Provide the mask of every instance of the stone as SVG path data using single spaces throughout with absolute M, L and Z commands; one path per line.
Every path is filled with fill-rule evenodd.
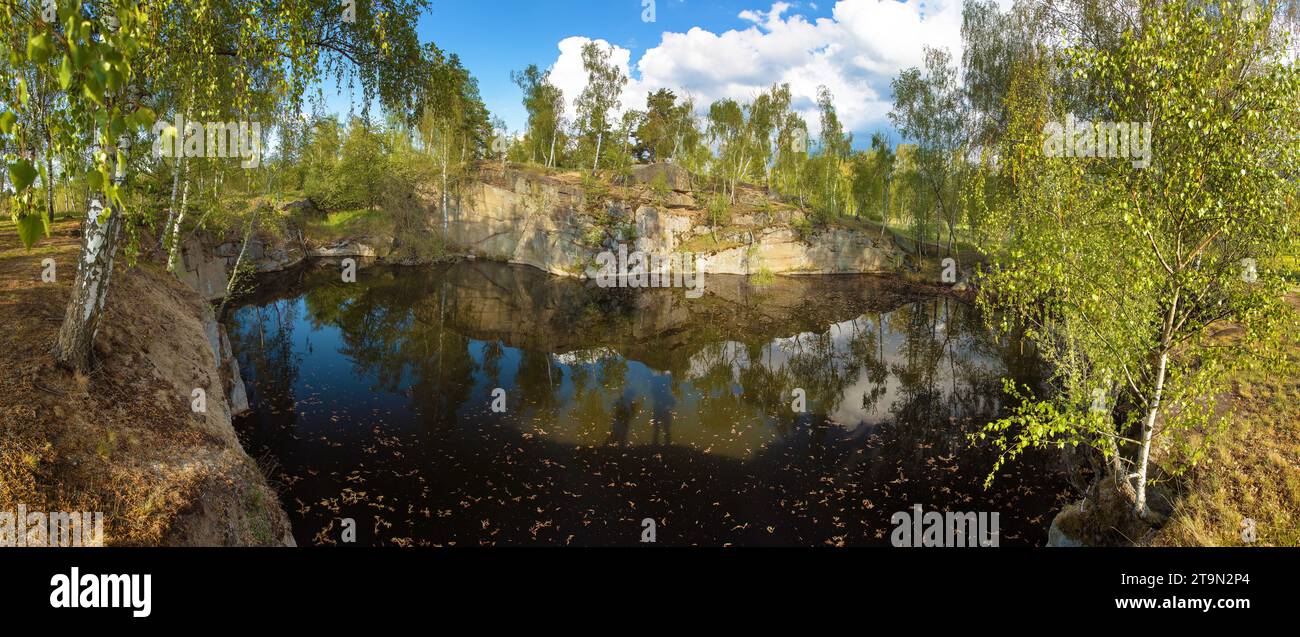
M 563 194 L 568 185 L 549 177 L 531 176 L 506 181 L 510 188 L 482 180 L 469 184 L 458 206 L 448 214 L 448 242 L 460 255 L 471 251 L 479 255 L 532 266 L 553 274 L 580 277 L 601 250 L 617 251 L 619 243 L 629 244 L 632 237 L 622 232 L 621 224 L 634 223 L 636 228 L 635 244 L 627 247 L 667 257 L 680 250 L 681 244 L 710 232 L 702 212 L 657 205 L 634 206 L 614 200 L 606 210 L 619 223 L 599 228 L 591 215 L 580 212 L 581 197 Z M 707 274 L 800 273 L 851 273 L 895 271 L 902 260 L 902 250 L 888 237 L 881 241 L 875 233 L 836 227 L 803 237 L 784 224 L 760 225 L 760 214 L 745 218 L 755 225 L 738 229 L 719 229 L 718 239 L 731 248 L 697 256 Z M 686 180 L 685 170 L 669 165 L 655 164 L 633 167 L 632 178 L 638 182 L 661 173 Z M 776 208 L 771 215 L 762 214 L 764 221 L 781 218 Z
M 1084 541 L 1069 534 L 1063 527 L 1072 527 L 1083 514 L 1081 502 L 1066 507 L 1054 517 L 1049 529 L 1046 547 L 1082 547 L 1086 546 Z
M 312 248 L 308 250 L 308 255 L 312 257 L 321 258 L 362 257 L 374 257 L 378 256 L 376 250 L 372 247 L 362 243 L 354 241 L 350 241 L 332 246 L 317 248 Z
M 692 191 L 690 173 L 681 167 L 665 162 L 657 162 L 652 164 L 634 165 L 632 169 L 630 178 L 633 183 L 647 185 L 652 185 L 658 176 L 662 175 L 668 186 L 673 191 L 685 193 Z

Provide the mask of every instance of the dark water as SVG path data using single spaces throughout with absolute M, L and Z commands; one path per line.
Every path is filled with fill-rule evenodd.
M 447 267 L 362 269 L 355 284 L 342 283 L 335 268 L 282 276 L 232 314 L 230 329 L 254 410 L 235 424 L 251 454 L 269 456 L 299 544 L 338 543 L 342 518 L 353 518 L 360 545 L 638 544 L 644 518 L 656 520 L 658 544 L 887 544 L 892 514 L 919 503 L 927 510 L 1000 513 L 1001 545 L 1040 544 L 1067 488 L 1052 457 L 1032 456 L 1005 468 L 989 490 L 982 487 L 995 456 L 966 435 L 1004 410 L 1000 377 L 1036 384 L 1042 370 L 1015 342 L 997 343 L 987 336 L 974 309 L 949 299 L 921 296 L 894 282 L 876 277 L 779 277 L 771 285 L 751 286 L 743 277 L 708 277 L 705 297 L 690 300 L 679 290 L 607 290 L 524 267 L 472 261 Z M 505 412 L 493 411 L 494 389 L 504 390 Z M 792 410 L 796 388 L 806 397 L 806 413 Z

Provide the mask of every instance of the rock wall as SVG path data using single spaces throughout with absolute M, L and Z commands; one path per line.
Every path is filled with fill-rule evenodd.
M 243 241 L 214 239 L 203 234 L 187 238 L 182 244 L 177 277 L 206 300 L 211 301 L 224 298 L 231 271 L 236 266 Z M 301 263 L 306 255 L 300 247 L 289 242 L 263 235 L 250 237 L 244 258 L 259 273 L 279 271 Z
M 619 243 L 629 242 L 640 252 L 667 257 L 676 252 L 694 253 L 702 270 L 709 274 L 798 274 L 890 272 L 902 265 L 903 251 L 889 232 L 885 236 L 836 227 L 800 235 L 791 224 L 798 214 L 754 190 L 742 191 L 732 221 L 719 231 L 710 227 L 684 172 L 662 164 L 636 167 L 620 192 L 587 193 L 580 181 L 507 168 L 474 182 L 448 214 L 446 225 L 448 243 L 473 255 L 533 266 L 556 275 L 593 276 L 595 255 L 605 250 L 615 251 Z M 659 192 L 651 192 L 654 183 L 659 184 Z M 717 241 L 702 241 L 706 234 Z
M 719 228 L 711 227 L 688 173 L 667 163 L 636 166 L 628 178 L 590 193 L 575 174 L 556 175 L 486 164 L 479 168 L 479 175 L 453 203 L 444 221 L 439 210 L 439 194 L 431 190 L 422 191 L 431 233 L 443 230 L 451 255 L 475 257 L 528 265 L 555 275 L 593 278 L 596 255 L 604 251 L 617 252 L 621 243 L 630 249 L 665 258 L 677 253 L 690 253 L 705 274 L 815 274 L 895 272 L 902 266 L 907 249 L 894 234 L 834 227 L 800 233 L 795 226 L 802 213 L 754 188 L 740 189 L 731 219 Z M 351 257 L 384 260 L 393 242 L 392 237 L 354 237 L 325 246 L 259 234 L 250 239 L 244 258 L 259 273 L 285 270 L 306 260 Z M 178 277 L 208 301 L 223 298 L 243 243 L 240 237 L 213 237 L 200 234 L 183 241 Z

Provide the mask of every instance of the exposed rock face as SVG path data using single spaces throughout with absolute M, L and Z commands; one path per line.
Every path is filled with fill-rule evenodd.
M 580 188 L 543 178 L 528 178 L 519 173 L 513 173 L 509 188 L 481 182 L 472 186 L 458 209 L 448 212 L 447 240 L 473 254 L 510 262 L 530 265 L 553 274 L 571 275 L 581 271 L 584 260 L 591 250 L 583 243 L 597 228 L 578 211 L 583 206 L 584 194 Z
M 223 389 L 229 405 L 231 418 L 247 411 L 249 407 L 247 395 L 240 371 L 237 359 L 234 357 L 225 327 L 217 322 L 216 318 L 209 309 L 205 307 L 202 315 L 203 327 L 223 385 Z
M 528 265 L 558 276 L 594 277 L 597 254 L 618 251 L 619 245 L 665 259 L 676 253 L 690 253 L 696 258 L 695 265 L 706 274 L 812 274 L 893 272 L 903 266 L 905 249 L 894 235 L 835 227 L 801 235 L 792 225 L 798 213 L 755 189 L 741 189 L 730 223 L 713 229 L 693 192 L 690 173 L 668 163 L 637 166 L 616 186 L 589 193 L 573 175 L 553 176 L 515 168 L 485 168 L 446 215 L 446 239 L 452 253 Z M 259 274 L 287 269 L 305 260 L 345 258 L 384 259 L 392 238 L 355 237 L 320 247 L 259 235 L 250 239 L 244 258 Z M 201 236 L 183 242 L 180 279 L 209 301 L 224 297 L 231 272 L 243 247 L 240 239 L 224 240 Z M 428 221 L 431 231 L 443 225 L 435 191 L 421 192 L 433 214 Z M 290 211 L 309 202 L 288 204 Z
M 225 296 L 231 270 L 237 261 L 243 240 L 225 241 L 214 246 L 208 237 L 192 237 L 183 243 L 178 278 L 208 301 L 220 299 Z M 302 249 L 297 246 L 262 236 L 250 237 L 244 258 L 259 273 L 283 270 L 300 263 L 304 257 Z
M 352 257 L 371 258 L 378 257 L 379 253 L 375 248 L 360 241 L 347 240 L 335 245 L 308 249 L 307 256 L 315 258 L 331 258 Z
M 743 192 L 739 202 L 750 209 L 739 209 L 714 248 L 691 247 L 710 243 L 690 240 L 716 232 L 707 226 L 706 212 L 696 209 L 686 172 L 666 164 L 636 167 L 629 181 L 636 186 L 654 182 L 660 174 L 673 190 L 666 194 L 641 193 L 645 196 L 619 198 L 612 195 L 586 193 L 580 184 L 510 169 L 472 185 L 447 217 L 447 242 L 468 252 L 499 260 L 530 265 L 556 275 L 588 276 L 597 254 L 627 241 L 641 252 L 667 257 L 682 250 L 694 253 L 701 269 L 707 274 L 802 273 L 812 274 L 880 272 L 894 271 L 901 265 L 903 252 L 889 233 L 883 239 L 871 233 L 835 228 L 802 236 L 789 226 L 790 211 L 754 212 L 769 204 L 760 193 Z
M 816 274 L 875 272 L 893 271 L 901 258 L 890 246 L 877 244 L 872 237 L 850 231 L 834 229 L 810 236 L 805 240 L 785 226 L 759 230 L 750 246 L 735 247 L 700 257 L 704 272 L 715 274 L 751 274 L 766 270 L 775 273 L 793 273 Z
M 654 163 L 654 164 L 634 166 L 628 181 L 635 184 L 650 185 L 657 183 L 664 183 L 670 189 L 680 193 L 689 193 L 693 190 L 691 176 L 689 172 L 671 163 Z

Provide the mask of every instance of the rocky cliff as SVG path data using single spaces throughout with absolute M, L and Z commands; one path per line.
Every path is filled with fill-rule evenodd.
M 471 254 L 514 263 L 527 264 L 557 275 L 593 276 L 595 255 L 624 243 L 643 253 L 667 257 L 676 252 L 695 255 L 699 267 L 708 274 L 809 274 L 890 272 L 901 266 L 903 252 L 890 233 L 882 235 L 849 228 L 799 229 L 803 213 L 754 189 L 742 189 L 723 220 L 710 220 L 701 195 L 692 188 L 689 174 L 668 164 L 636 166 L 629 177 L 614 185 L 594 184 L 575 174 L 544 174 L 524 169 L 482 166 L 479 176 L 450 209 L 445 224 L 448 243 Z
M 696 190 L 688 173 L 667 163 L 636 166 L 628 177 L 613 182 L 588 180 L 576 173 L 549 173 L 533 168 L 482 164 L 463 191 L 448 197 L 447 215 L 441 213 L 441 194 L 431 189 L 422 192 L 427 229 L 444 237 L 448 257 L 482 258 L 527 265 L 555 275 L 590 278 L 597 274 L 596 256 L 604 251 L 617 252 L 619 247 L 665 258 L 684 253 L 694 258 L 696 267 L 708 274 L 817 274 L 897 272 L 908 250 L 894 234 L 863 227 L 810 227 L 799 209 L 752 187 L 742 187 L 722 218 L 710 218 L 706 202 L 710 195 Z M 393 236 L 352 237 L 339 241 L 319 241 L 296 227 L 279 236 L 260 232 L 250 238 L 243 259 L 255 273 L 286 270 L 306 260 L 351 257 L 384 260 L 396 244 Z M 222 299 L 243 245 L 241 237 L 197 234 L 183 243 L 178 276 L 207 300 Z

